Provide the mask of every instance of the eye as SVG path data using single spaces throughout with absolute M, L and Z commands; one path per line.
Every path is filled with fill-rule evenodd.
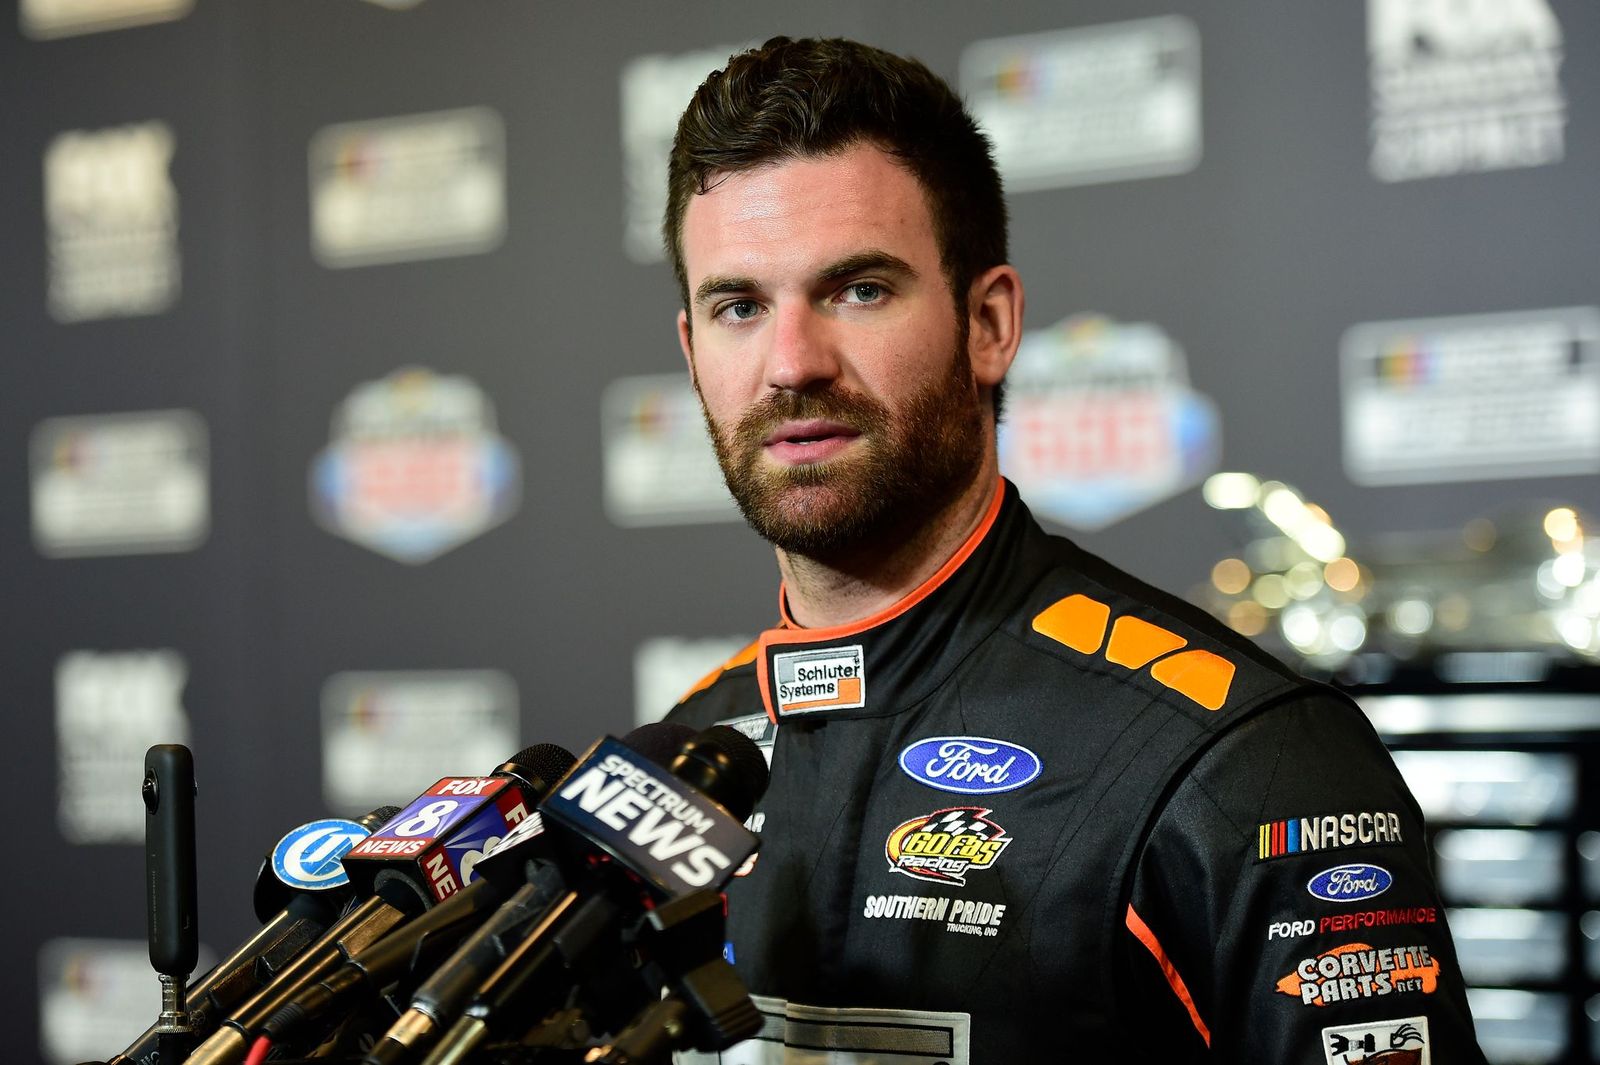
M 740 321 L 747 321 L 757 316 L 761 310 L 758 302 L 752 299 L 741 299 L 728 302 L 715 311 L 715 317 Z
M 843 291 L 844 302 L 864 304 L 873 303 L 881 301 L 884 295 L 884 289 L 879 283 L 867 281 L 860 281 L 849 284 Z

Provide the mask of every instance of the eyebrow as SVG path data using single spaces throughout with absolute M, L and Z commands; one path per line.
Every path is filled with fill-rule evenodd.
M 885 271 L 913 277 L 918 273 L 903 259 L 881 250 L 866 250 L 845 257 L 829 265 L 819 272 L 818 279 L 822 281 L 837 281 L 853 275 L 869 271 Z M 705 279 L 695 288 L 694 303 L 700 305 L 714 296 L 752 291 L 761 287 L 753 278 L 740 276 L 719 276 Z

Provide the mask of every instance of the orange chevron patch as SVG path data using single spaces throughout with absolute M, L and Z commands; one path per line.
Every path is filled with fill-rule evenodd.
M 1110 641 L 1105 654 L 1108 661 L 1134 669 L 1141 668 L 1161 656 L 1186 645 L 1188 641 L 1165 629 L 1138 618 L 1126 616 L 1117 619 L 1113 626 Z
M 1097 654 L 1105 644 L 1105 660 L 1135 671 L 1149 665 L 1151 678 L 1213 712 L 1224 706 L 1236 671 L 1234 664 L 1215 653 L 1201 649 L 1182 650 L 1189 641 L 1162 627 L 1127 614 L 1110 623 L 1110 606 L 1090 597 L 1076 593 L 1058 601 L 1036 615 L 1031 624 L 1034 630 L 1082 654 Z M 1111 639 L 1105 641 L 1109 625 Z
M 1036 616 L 1032 624 L 1036 631 L 1082 653 L 1091 654 L 1098 651 L 1104 639 L 1110 613 L 1107 605 L 1080 594 L 1076 594 L 1058 601 Z

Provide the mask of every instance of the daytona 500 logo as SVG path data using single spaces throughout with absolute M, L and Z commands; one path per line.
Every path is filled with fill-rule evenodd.
M 885 853 L 891 871 L 934 882 L 964 885 L 968 871 L 989 869 L 1012 840 L 998 824 L 988 819 L 989 809 L 978 807 L 954 807 L 910 819 L 895 828 L 887 837 Z

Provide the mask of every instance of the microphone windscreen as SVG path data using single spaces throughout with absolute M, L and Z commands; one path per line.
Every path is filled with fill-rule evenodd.
M 767 788 L 770 775 L 765 756 L 750 737 L 727 725 L 715 725 L 694 735 L 682 748 L 681 753 L 671 762 L 670 769 L 675 775 L 700 789 L 741 820 L 748 817 Z
M 636 753 L 665 768 L 677 757 L 683 747 L 696 734 L 693 728 L 676 722 L 651 722 L 638 727 L 622 738 L 622 742 Z
M 529 796 L 530 801 L 536 801 L 549 791 L 550 786 L 563 775 L 576 761 L 576 756 L 559 744 L 539 744 L 525 748 L 495 770 L 509 773 L 527 782 L 538 794 Z

